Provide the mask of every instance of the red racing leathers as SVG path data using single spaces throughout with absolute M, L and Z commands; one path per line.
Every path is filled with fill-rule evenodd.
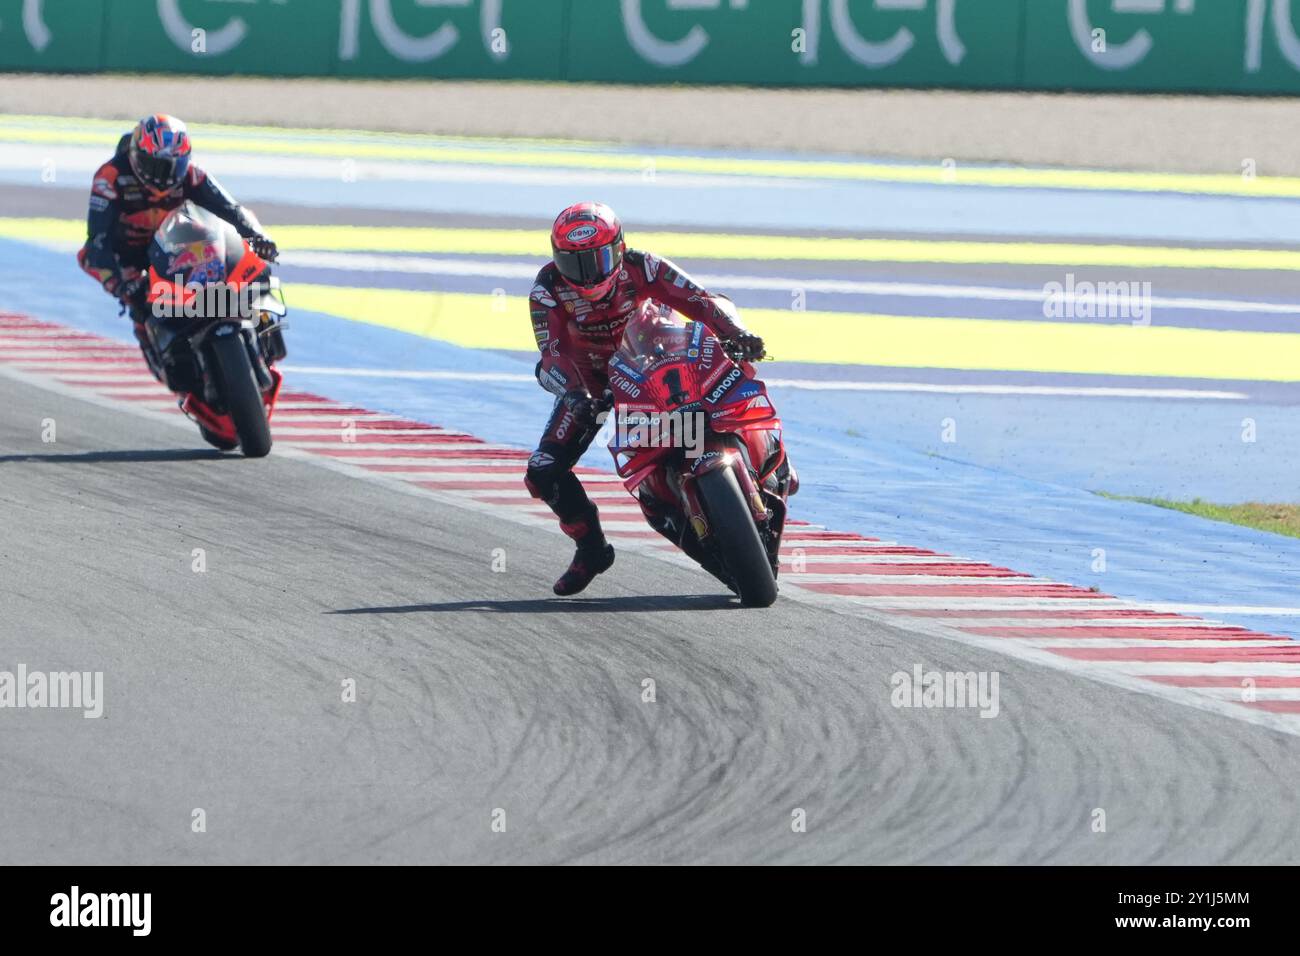
M 536 451 L 529 460 L 525 482 L 533 496 L 544 500 L 559 517 L 563 530 L 583 548 L 592 540 L 603 541 L 595 508 L 572 469 L 598 432 L 593 399 L 601 399 L 607 386 L 606 365 L 620 343 L 624 326 L 637 310 L 652 303 L 663 303 L 690 319 L 702 322 L 723 341 L 733 340 L 745 333 L 729 300 L 710 295 L 673 264 L 648 253 L 627 249 L 615 286 L 601 302 L 589 302 L 560 276 L 552 262 L 540 270 L 529 299 L 533 329 L 541 356 L 536 372 L 539 383 L 558 398 Z

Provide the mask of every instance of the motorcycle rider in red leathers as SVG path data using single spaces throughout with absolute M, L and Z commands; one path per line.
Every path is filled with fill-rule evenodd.
M 566 208 L 555 220 L 551 235 L 553 261 L 540 270 L 529 299 L 533 328 L 541 356 L 536 372 L 540 385 L 558 397 L 544 433 L 528 464 L 525 483 L 533 496 L 546 502 L 559 518 L 563 531 L 577 543 L 573 561 L 553 587 L 557 595 L 577 594 L 614 562 L 614 551 L 602 532 L 598 512 L 572 469 L 598 432 L 597 416 L 607 385 L 606 364 L 618 347 L 627 320 L 647 303 L 660 303 L 705 326 L 751 361 L 764 357 L 763 340 L 742 327 L 730 300 L 708 294 L 668 260 L 625 247 L 621 223 L 613 211 L 602 203 L 584 202 Z
M 191 143 L 184 122 L 162 113 L 143 118 L 132 131 L 121 138 L 114 156 L 95 173 L 89 203 L 87 241 L 77 256 L 79 265 L 128 310 L 145 359 L 156 378 L 172 387 L 161 361 L 147 335 L 148 247 L 158 226 L 169 213 L 188 200 L 231 223 L 262 259 L 275 260 L 277 245 L 262 233 L 258 222 L 211 177 L 191 161 Z M 204 429 L 204 437 L 213 440 Z

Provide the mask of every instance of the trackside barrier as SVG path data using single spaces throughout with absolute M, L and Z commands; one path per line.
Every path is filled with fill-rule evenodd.
M 0 0 L 0 70 L 166 72 L 267 75 L 530 79 L 644 83 L 749 84 L 788 86 L 898 86 L 1300 94 L 1300 37 L 1291 0 L 239 0 Z

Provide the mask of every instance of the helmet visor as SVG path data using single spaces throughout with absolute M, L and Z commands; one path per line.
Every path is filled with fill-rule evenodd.
M 139 179 L 147 185 L 156 188 L 169 188 L 175 185 L 186 173 L 189 161 L 189 156 L 165 156 L 153 155 L 139 151 L 134 156 L 133 168 Z
M 586 287 L 594 286 L 608 278 L 621 267 L 623 252 L 621 242 L 613 242 L 596 248 L 573 251 L 554 249 L 553 254 L 556 267 L 563 277 L 574 285 Z

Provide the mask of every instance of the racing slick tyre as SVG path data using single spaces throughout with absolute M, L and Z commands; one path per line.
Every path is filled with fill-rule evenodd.
M 241 449 L 246 458 L 265 457 L 271 449 L 272 440 L 264 402 L 256 381 L 242 335 L 237 334 L 210 336 L 211 350 L 216 361 L 218 378 L 222 396 L 235 427 Z
M 749 607 L 766 607 L 773 604 L 777 596 L 777 583 L 752 514 L 744 499 L 734 472 L 726 467 L 707 472 L 698 479 L 697 487 L 716 545 L 716 550 L 731 577 L 742 604 Z
M 231 451 L 238 447 L 238 443 L 229 441 L 205 427 L 200 425 L 199 428 L 201 436 L 206 442 L 215 448 L 222 451 Z

